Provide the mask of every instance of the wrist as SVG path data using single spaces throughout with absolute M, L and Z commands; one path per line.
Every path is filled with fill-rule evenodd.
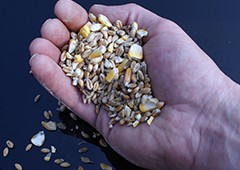
M 210 104 L 206 110 L 209 110 L 203 114 L 204 120 L 201 124 L 200 133 L 201 139 L 199 143 L 199 147 L 194 162 L 194 169 L 230 169 L 234 170 L 239 168 L 238 164 L 240 156 L 240 93 L 240 86 L 233 82 L 228 80 L 224 86 L 213 98 L 213 105 Z M 211 108 L 209 107 L 214 106 Z

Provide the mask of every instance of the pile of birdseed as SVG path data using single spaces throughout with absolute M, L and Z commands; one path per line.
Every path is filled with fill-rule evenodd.
M 96 107 L 96 113 L 99 113 L 100 107 L 103 106 L 107 111 L 108 116 L 110 120 L 107 127 L 112 128 L 115 123 L 126 124 L 135 127 L 142 122 L 146 122 L 149 126 L 155 117 L 160 114 L 161 110 L 160 109 L 164 106 L 164 102 L 160 101 L 153 96 L 150 81 L 147 70 L 147 65 L 143 58 L 142 38 L 149 34 L 146 30 L 138 28 L 138 24 L 134 22 L 130 25 L 123 26 L 122 22 L 118 19 L 115 23 L 111 23 L 107 17 L 101 14 L 96 17 L 91 12 L 89 15 L 89 21 L 82 27 L 78 33 L 71 32 L 71 38 L 68 44 L 63 47 L 59 65 L 61 66 L 66 75 L 72 79 L 72 85 L 80 89 L 80 90 L 83 95 L 83 102 L 89 104 L 93 102 Z

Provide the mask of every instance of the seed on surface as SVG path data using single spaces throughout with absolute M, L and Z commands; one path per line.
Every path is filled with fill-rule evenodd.
M 39 102 L 41 97 L 39 93 L 34 99 L 34 102 L 37 103 Z
M 50 161 L 52 153 L 51 152 L 47 153 L 47 154 L 44 158 L 45 161 Z
M 94 163 L 87 157 L 83 156 L 82 158 L 81 156 L 81 161 L 84 163 L 89 164 L 90 163 Z
M 51 146 L 51 151 L 52 153 L 56 153 L 56 148 L 53 146 Z
M 45 154 L 49 153 L 51 151 L 47 148 L 42 148 L 40 151 Z
M 31 139 L 32 144 L 36 146 L 42 146 L 44 144 L 45 140 L 45 136 L 44 131 L 40 131 L 40 132 L 33 136 Z
M 25 149 L 25 151 L 30 151 L 31 150 L 33 145 L 31 143 L 27 145 Z
M 70 112 L 69 114 L 72 119 L 76 121 L 78 118 L 74 113 Z
M 65 124 L 61 122 L 58 122 L 57 125 L 58 128 L 62 130 L 66 130 L 66 128 L 67 128 Z
M 112 167 L 104 163 L 100 163 L 100 168 L 101 166 L 102 170 L 112 170 Z
M 56 122 L 50 121 L 48 122 L 42 121 L 41 124 L 43 127 L 49 131 L 55 131 L 57 128 Z
M 78 170 L 84 170 L 84 169 L 81 165 L 80 167 L 79 165 Z
M 61 112 L 64 112 L 66 108 L 66 106 L 62 104 L 59 108 L 60 113 Z
M 8 156 L 9 152 L 9 148 L 7 147 L 5 148 L 4 148 L 3 152 L 3 156 L 6 157 Z
M 64 159 L 60 158 L 62 159 L 56 159 L 55 158 L 54 163 L 58 165 L 62 163 L 63 161 L 64 163 Z
M 21 165 L 19 163 L 15 163 L 14 165 L 16 169 L 17 170 L 22 170 L 23 169 Z
M 60 163 L 60 166 L 64 168 L 69 168 L 70 167 L 70 163 L 68 162 L 64 162 Z
M 82 137 L 87 139 L 91 137 L 86 133 L 87 132 L 82 131 L 81 130 L 81 135 Z
M 14 147 L 14 143 L 10 140 L 7 140 L 6 143 L 7 147 L 11 149 Z
M 99 141 L 100 146 L 101 146 L 105 148 L 108 146 L 108 145 L 104 139 L 100 138 Z
M 87 147 L 83 147 L 79 149 L 79 152 L 82 153 L 88 152 L 89 149 Z

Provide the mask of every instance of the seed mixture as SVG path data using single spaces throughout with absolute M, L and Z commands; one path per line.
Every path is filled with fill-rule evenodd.
M 89 17 L 89 21 L 83 26 L 78 33 L 71 32 L 71 38 L 68 44 L 63 47 L 59 63 L 66 75 L 72 79 L 72 85 L 78 87 L 83 95 L 82 99 L 84 103 L 94 103 L 96 113 L 99 113 L 101 107 L 105 108 L 110 119 L 107 127 L 112 128 L 115 123 L 126 124 L 135 127 L 142 122 L 146 122 L 149 126 L 155 117 L 160 114 L 161 109 L 164 105 L 164 103 L 153 96 L 149 76 L 147 72 L 147 65 L 144 60 L 142 47 L 143 43 L 142 38 L 149 34 L 146 30 L 138 28 L 138 24 L 134 22 L 130 25 L 123 26 L 122 22 L 118 19 L 115 23 L 111 23 L 107 17 L 101 14 L 96 17 L 90 12 Z

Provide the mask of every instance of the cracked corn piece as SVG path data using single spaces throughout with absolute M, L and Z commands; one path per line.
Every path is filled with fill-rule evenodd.
M 87 38 L 90 34 L 90 29 L 91 23 L 89 22 L 85 24 L 80 30 L 81 35 L 85 38 Z
M 142 47 L 137 44 L 133 44 L 130 48 L 128 54 L 128 56 L 130 59 L 133 58 L 141 60 L 143 59 L 143 51 Z

